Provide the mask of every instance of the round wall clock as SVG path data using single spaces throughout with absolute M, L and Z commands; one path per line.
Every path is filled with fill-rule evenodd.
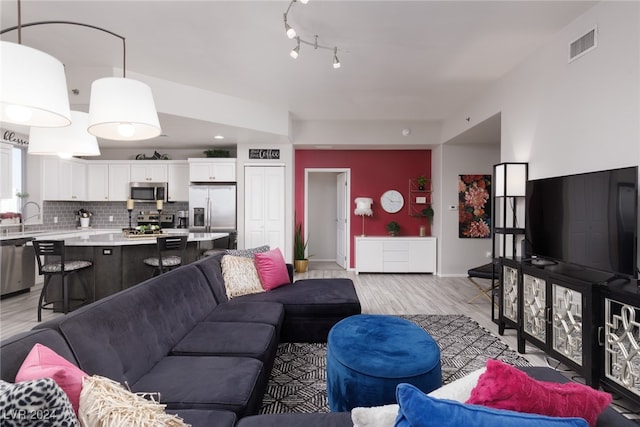
M 396 213 L 400 211 L 404 205 L 404 199 L 401 193 L 396 190 L 389 190 L 382 194 L 380 199 L 381 205 L 386 212 L 392 213 Z

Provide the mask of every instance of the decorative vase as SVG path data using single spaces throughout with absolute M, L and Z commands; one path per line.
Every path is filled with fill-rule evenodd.
M 80 220 L 80 224 L 82 228 L 88 228 L 90 223 L 90 218 L 88 217 L 81 217 Z
M 303 259 L 301 260 L 294 260 L 294 267 L 296 272 L 300 273 L 304 273 L 307 271 L 308 265 L 308 259 Z
M 426 235 L 426 226 L 422 225 L 419 228 L 419 236 L 421 237 L 425 237 Z

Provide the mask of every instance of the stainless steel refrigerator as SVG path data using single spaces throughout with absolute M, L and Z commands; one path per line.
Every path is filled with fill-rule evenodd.
M 236 186 L 233 184 L 191 184 L 189 190 L 189 229 L 193 231 L 208 232 L 227 232 L 236 230 Z

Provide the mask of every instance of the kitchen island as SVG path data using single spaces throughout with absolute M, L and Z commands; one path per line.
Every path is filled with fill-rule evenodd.
M 80 281 L 84 281 L 88 284 L 91 301 L 95 301 L 147 280 L 153 275 L 154 268 L 146 265 L 143 260 L 149 257 L 157 256 L 156 235 L 128 237 L 121 231 L 96 234 L 84 233 L 79 236 L 65 238 L 65 255 L 67 259 L 77 259 L 88 260 L 93 263 L 93 267 L 69 276 L 72 292 L 72 297 L 82 297 L 82 287 Z M 214 240 L 227 237 L 228 233 L 187 232 L 186 230 L 172 229 L 162 236 L 188 235 L 188 242 L 185 257 L 182 264 L 187 264 L 197 260 L 203 250 L 211 248 Z M 48 293 L 46 300 L 58 299 L 56 295 Z M 62 287 L 52 286 L 51 292 L 59 291 Z

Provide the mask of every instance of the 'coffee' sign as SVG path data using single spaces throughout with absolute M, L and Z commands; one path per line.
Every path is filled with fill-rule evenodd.
M 249 149 L 249 159 L 280 159 L 280 149 Z

